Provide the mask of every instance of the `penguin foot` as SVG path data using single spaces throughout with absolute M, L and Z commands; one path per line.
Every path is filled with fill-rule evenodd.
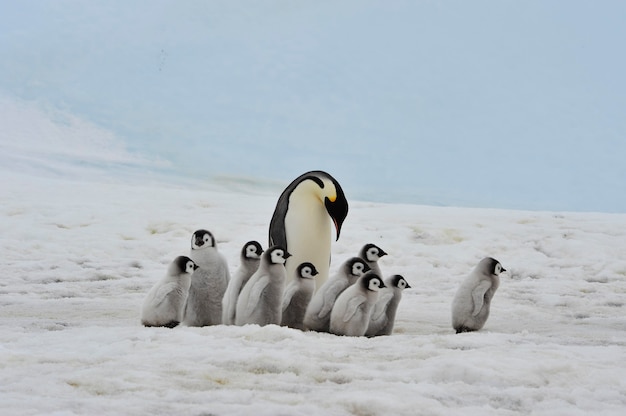
M 472 332 L 476 330 L 465 326 L 461 326 L 457 328 L 456 329 L 456 333 L 459 334 L 459 333 Z

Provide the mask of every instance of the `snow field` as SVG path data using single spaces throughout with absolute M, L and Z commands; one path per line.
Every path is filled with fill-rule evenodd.
M 139 312 L 144 296 L 175 256 L 188 253 L 190 236 L 196 228 L 211 229 L 234 271 L 242 243 L 255 238 L 266 247 L 267 229 L 277 194 L 246 192 L 202 185 L 92 179 L 72 180 L 8 173 L 1 193 L 2 259 L 3 278 L 0 284 L 0 363 L 4 380 L 0 392 L 5 414 L 244 414 L 325 414 L 348 415 L 407 414 L 539 414 L 621 414 L 626 403 L 626 382 L 623 378 L 626 349 L 625 320 L 626 262 L 623 258 L 626 215 L 510 211 L 383 204 L 353 201 L 340 240 L 333 245 L 333 266 L 355 254 L 365 242 L 374 242 L 390 254 L 379 261 L 385 275 L 401 273 L 414 288 L 404 292 L 393 336 L 370 339 L 341 337 L 272 326 L 145 328 L 139 324 Z M 458 284 L 483 256 L 495 256 L 507 270 L 493 299 L 491 315 L 482 332 L 456 335 L 450 325 L 450 303 Z

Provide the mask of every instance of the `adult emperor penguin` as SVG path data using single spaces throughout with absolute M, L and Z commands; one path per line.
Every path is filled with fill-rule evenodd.
M 315 290 L 315 277 L 318 273 L 315 267 L 312 263 L 306 262 L 297 267 L 296 276 L 291 281 L 286 288 L 283 296 L 281 325 L 297 329 L 304 329 L 303 321 L 306 309 L 312 297 Z
M 380 291 L 379 298 L 374 306 L 368 328 L 365 335 L 370 336 L 392 335 L 397 309 L 402 296 L 403 290 L 411 287 L 402 275 L 394 275 L 384 280 L 386 287 Z
M 369 271 L 359 278 L 355 284 L 349 287 L 340 294 L 333 307 L 330 320 L 330 332 L 337 335 L 358 336 L 364 336 L 370 321 L 372 312 L 379 295 L 379 290 L 386 287 L 383 281 L 376 273 Z
M 199 267 L 192 275 L 188 298 L 183 323 L 189 326 L 200 326 L 217 325 L 222 323 L 222 302 L 230 277 L 228 266 L 225 258 L 217 249 L 216 241 L 212 233 L 201 228 L 193 233 L 191 243 L 190 257 Z
M 365 260 L 371 270 L 378 274 L 380 276 L 382 276 L 380 268 L 378 264 L 379 259 L 387 254 L 384 250 L 372 243 L 368 243 L 363 246 L 359 253 L 359 257 Z
M 358 257 L 352 257 L 342 263 L 338 271 L 319 288 L 311 300 L 307 308 L 304 319 L 304 325 L 306 329 L 322 332 L 328 332 L 330 324 L 330 315 L 334 304 L 338 296 L 347 288 L 355 283 L 359 277 L 370 270 L 365 261 Z
M 286 264 L 287 274 L 289 278 L 295 275 L 297 266 L 304 262 L 312 262 L 318 271 L 316 278 L 316 287 L 320 288 L 328 278 L 331 252 L 331 222 L 336 230 L 336 239 L 339 238 L 342 225 L 348 213 L 348 203 L 340 184 L 330 175 L 323 171 L 311 171 L 301 175 L 288 185 L 278 199 L 269 227 L 269 244 L 283 246 L 291 255 Z
M 467 278 L 462 282 L 455 295 L 452 305 L 452 325 L 457 333 L 475 331 L 481 329 L 484 325 L 489 315 L 491 301 L 499 285 L 500 280 L 499 277 L 500 273 L 506 271 L 498 261 L 491 257 L 487 257 L 480 261 Z
M 263 250 L 260 243 L 256 241 L 250 241 L 245 243 L 240 253 L 240 266 L 230 280 L 223 299 L 223 304 L 222 323 L 226 325 L 235 325 L 235 320 L 237 299 L 243 287 L 252 275 L 258 268 Z
M 237 301 L 236 320 L 236 325 L 257 324 L 262 326 L 271 324 L 280 325 L 282 317 L 282 299 L 285 287 L 286 275 L 284 264 L 286 260 L 290 255 L 285 249 L 279 246 L 272 246 L 263 253 L 259 267 L 243 288 Z
M 178 325 L 183 319 L 184 310 L 188 295 L 192 274 L 198 267 L 189 257 L 183 256 L 178 256 L 169 266 L 166 275 L 151 288 L 144 301 L 141 313 L 141 323 L 145 326 L 162 326 L 172 328 Z

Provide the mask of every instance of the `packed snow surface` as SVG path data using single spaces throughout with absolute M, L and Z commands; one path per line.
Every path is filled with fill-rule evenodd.
M 339 241 L 333 244 L 332 270 L 370 241 L 390 253 L 379 261 L 384 275 L 402 274 L 413 288 L 404 292 L 393 335 L 378 338 L 344 337 L 273 326 L 145 328 L 139 323 L 139 313 L 144 297 L 175 256 L 188 253 L 191 233 L 200 227 L 212 230 L 233 271 L 238 265 L 240 247 L 253 238 L 266 245 L 268 226 L 278 193 L 188 183 L 184 184 L 141 178 L 126 180 L 89 175 L 74 179 L 3 170 L 0 211 L 2 278 L 0 282 L 0 407 L 5 415 L 143 414 L 368 415 L 396 414 L 407 415 L 523 415 L 622 414 L 626 406 L 626 257 L 626 215 L 610 214 L 509 211 L 369 203 L 353 200 Z M 455 334 L 451 327 L 450 306 L 457 286 L 484 255 L 496 257 L 508 271 L 502 275 L 485 329 L 475 333 Z

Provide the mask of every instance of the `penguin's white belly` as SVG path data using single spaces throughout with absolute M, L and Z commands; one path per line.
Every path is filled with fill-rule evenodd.
M 309 202 L 301 201 L 290 206 L 285 219 L 285 225 L 287 245 L 287 249 L 291 256 L 287 259 L 286 268 L 288 279 L 293 279 L 298 265 L 304 262 L 311 262 L 319 272 L 315 279 L 317 288 L 321 287 L 324 282 L 328 279 L 330 262 L 331 230 L 330 218 L 322 205 Z

